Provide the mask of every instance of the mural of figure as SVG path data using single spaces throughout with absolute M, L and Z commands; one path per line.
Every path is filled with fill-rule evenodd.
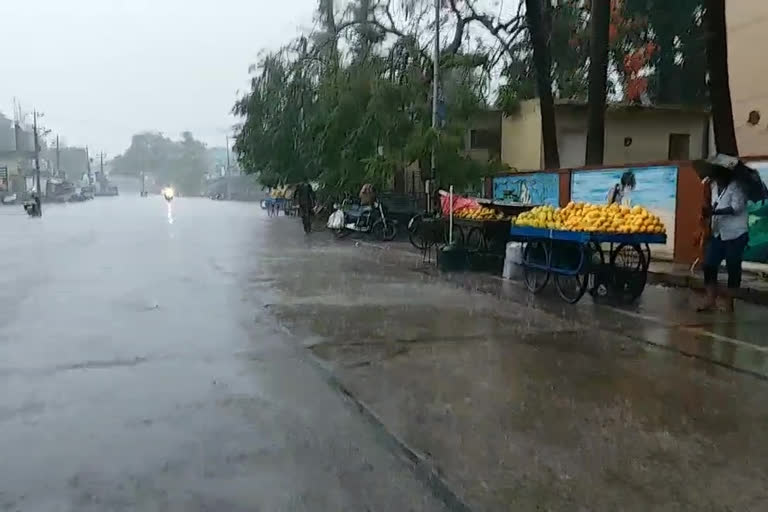
M 634 172 L 630 171 L 626 171 L 622 175 L 619 183 L 615 184 L 609 191 L 607 195 L 607 203 L 610 204 L 616 203 L 622 206 L 631 207 L 631 194 L 636 186 L 636 180 Z
M 519 202 L 523 204 L 531 204 L 531 194 L 530 194 L 527 182 L 521 180 L 520 185 L 520 189 Z

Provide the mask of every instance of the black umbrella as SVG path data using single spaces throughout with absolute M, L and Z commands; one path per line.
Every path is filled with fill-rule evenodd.
M 715 179 L 725 174 L 740 184 L 748 200 L 754 202 L 758 202 L 768 199 L 768 189 L 759 174 L 758 171 L 748 166 L 738 158 L 726 155 L 719 154 L 704 160 L 700 160 L 694 161 L 694 167 L 701 178 L 708 178 Z

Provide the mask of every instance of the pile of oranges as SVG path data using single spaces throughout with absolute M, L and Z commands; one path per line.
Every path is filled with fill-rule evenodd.
M 558 230 L 588 232 L 664 234 L 666 230 L 659 217 L 650 213 L 644 208 L 637 206 L 630 208 L 616 204 L 606 205 L 597 205 L 571 202 L 564 208 L 554 208 L 550 206 L 537 207 L 518 216 L 515 223 L 518 226 L 524 226 Z

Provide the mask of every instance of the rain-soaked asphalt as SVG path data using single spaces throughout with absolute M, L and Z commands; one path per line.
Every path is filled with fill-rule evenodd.
M 100 198 L 85 204 L 46 207 L 43 219 L 27 219 L 18 207 L 0 209 L 0 510 L 37 512 L 138 511 L 287 511 L 442 510 L 441 502 L 414 476 L 407 463 L 392 453 L 366 422 L 331 387 L 264 307 L 274 300 L 269 263 L 285 257 L 281 248 L 267 240 L 268 221 L 256 205 L 179 198 L 170 212 L 161 198 Z
M 419 272 L 420 258 L 392 246 L 381 248 L 352 240 L 334 241 L 326 232 L 304 237 L 295 218 L 268 219 L 257 205 L 180 198 L 169 213 L 162 199 L 126 197 L 48 209 L 42 222 L 0 212 L 3 270 L 0 279 L 0 510 L 110 511 L 115 510 L 318 510 L 441 510 L 442 504 L 375 426 L 327 384 L 325 374 L 307 360 L 311 354 L 395 436 L 431 463 L 458 498 L 475 510 L 670 510 L 768 510 L 768 413 L 766 380 L 724 367 L 766 375 L 765 309 L 741 305 L 738 318 L 692 315 L 693 299 L 687 292 L 649 287 L 641 303 L 630 309 L 594 305 L 588 298 L 574 308 L 545 296 L 532 300 L 518 285 L 458 275 L 452 282 Z

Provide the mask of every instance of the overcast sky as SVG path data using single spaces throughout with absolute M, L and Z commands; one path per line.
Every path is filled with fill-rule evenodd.
M 93 152 L 106 151 L 110 157 L 121 152 L 129 145 L 131 135 L 142 130 L 157 130 L 175 138 L 181 131 L 189 130 L 210 145 L 223 145 L 226 129 L 234 122 L 229 112 L 238 94 L 248 88 L 248 66 L 256 61 L 261 49 L 273 49 L 288 41 L 302 29 L 310 28 L 316 0 L 35 0 L 0 0 L 0 23 L 2 38 L 0 57 L 0 111 L 12 118 L 14 96 L 28 112 L 35 108 L 45 113 L 44 124 L 71 145 L 88 145 Z

